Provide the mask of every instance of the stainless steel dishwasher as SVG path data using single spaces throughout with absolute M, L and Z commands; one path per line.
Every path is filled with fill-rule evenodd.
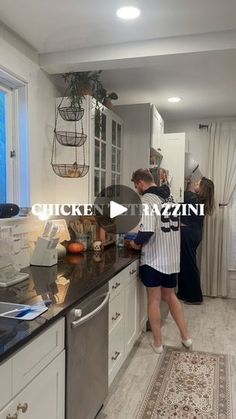
M 94 419 L 98 412 L 101 408 L 108 392 L 108 302 L 109 298 L 108 287 L 108 283 L 83 301 L 76 307 L 71 310 L 67 316 L 67 361 L 66 384 L 66 419 Z

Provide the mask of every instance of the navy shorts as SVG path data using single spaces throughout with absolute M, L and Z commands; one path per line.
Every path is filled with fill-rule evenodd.
M 140 277 L 143 284 L 147 287 L 158 287 L 160 286 L 166 288 L 175 288 L 177 284 L 177 273 L 170 274 L 166 274 L 158 271 L 148 265 L 143 265 L 141 266 L 140 267 Z

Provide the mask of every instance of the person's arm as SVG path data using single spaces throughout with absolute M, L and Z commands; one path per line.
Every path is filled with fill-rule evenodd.
M 137 250 L 139 250 L 144 243 L 145 243 L 150 239 L 153 234 L 153 232 L 141 231 L 139 231 L 135 239 L 136 240 L 131 241 L 130 243 L 131 247 Z

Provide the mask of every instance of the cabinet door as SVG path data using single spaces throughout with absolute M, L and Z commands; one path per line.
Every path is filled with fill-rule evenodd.
M 93 127 L 94 131 L 93 133 L 94 139 L 94 148 L 93 152 L 94 154 L 93 158 L 94 166 L 93 192 L 93 196 L 96 197 L 102 190 L 108 186 L 109 182 L 109 175 L 107 171 L 108 157 L 109 138 L 108 137 L 108 112 L 102 105 L 99 109 L 98 107 L 93 110 L 95 114 Z
M 158 112 L 156 106 L 152 104 L 151 115 L 151 147 L 160 152 L 162 152 L 162 137 L 164 130 L 164 123 L 162 118 Z
M 65 419 L 65 413 L 65 351 L 64 351 L 59 355 L 37 376 L 33 380 L 19 395 L 14 398 L 11 402 L 4 410 L 0 412 L 0 419 L 43 419 L 41 417 L 53 419 Z
M 184 182 L 184 178 L 185 156 L 185 133 L 173 133 L 169 134 L 163 134 L 163 159 L 160 166 L 169 171 L 171 182 L 171 191 L 174 197 L 177 202 L 183 202 Z
M 125 351 L 127 356 L 133 347 L 138 335 L 139 330 L 138 323 L 137 318 L 138 320 L 138 296 L 137 277 L 131 281 L 125 289 L 125 323 L 124 321 L 125 327 Z
M 139 323 L 140 331 L 145 330 L 147 319 L 147 296 L 146 289 L 140 279 L 139 284 Z

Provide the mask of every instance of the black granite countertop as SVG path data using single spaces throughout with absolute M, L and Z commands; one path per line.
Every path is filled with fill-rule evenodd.
M 69 309 L 108 281 L 115 275 L 139 256 L 137 252 L 124 249 L 118 249 L 114 246 L 109 248 L 100 254 L 89 252 L 79 255 L 73 254 L 69 255 L 62 261 L 52 267 L 40 267 L 32 266 L 23 270 L 30 273 L 30 278 L 13 286 L 6 288 L 0 288 L 0 301 L 24 304 L 33 304 L 42 300 L 53 300 L 47 311 L 33 321 L 27 321 L 3 318 L 0 318 L 0 363 L 6 358 L 17 350 L 28 341 L 59 318 L 64 316 Z

